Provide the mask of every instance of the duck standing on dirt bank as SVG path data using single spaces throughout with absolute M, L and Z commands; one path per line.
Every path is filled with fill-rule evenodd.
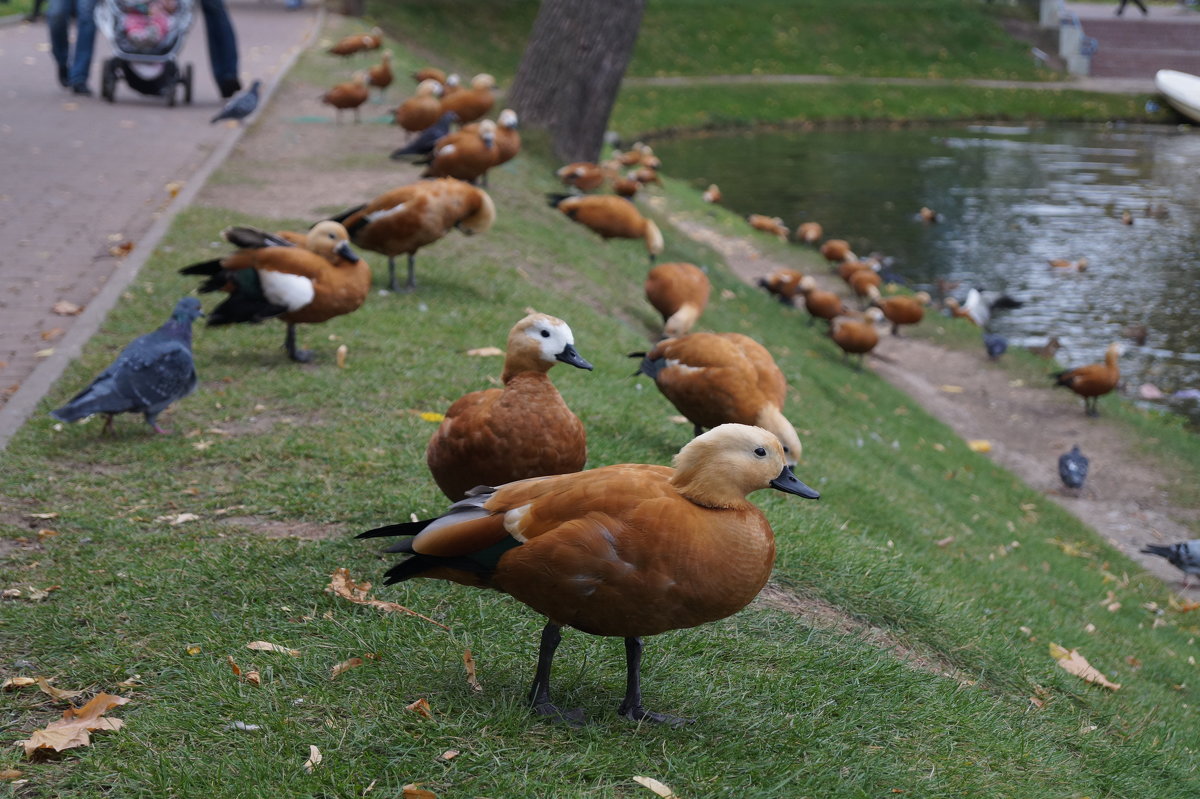
M 1120 345 L 1116 342 L 1112 342 L 1107 349 L 1104 363 L 1081 366 L 1054 374 L 1056 385 L 1068 388 L 1084 399 L 1086 416 L 1098 416 L 1096 405 L 1099 397 L 1112 391 L 1119 382 L 1120 374 L 1118 363 L 1120 352 Z

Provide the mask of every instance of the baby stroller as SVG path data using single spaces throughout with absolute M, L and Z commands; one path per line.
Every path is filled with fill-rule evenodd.
M 102 67 L 101 94 L 109 103 L 114 101 L 118 82 L 122 79 L 139 94 L 165 97 L 168 107 L 176 104 L 177 87 L 182 86 L 183 102 L 192 103 L 192 87 L 193 69 L 190 63 L 181 68 L 176 59 L 193 21 L 193 0 L 100 0 L 95 7 L 96 24 L 110 43 L 115 55 L 105 60 Z

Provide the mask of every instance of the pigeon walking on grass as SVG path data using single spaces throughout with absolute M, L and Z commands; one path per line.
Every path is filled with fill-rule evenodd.
M 1185 575 L 1185 585 L 1190 583 L 1191 576 L 1200 576 L 1200 539 L 1196 539 L 1168 545 L 1147 545 L 1140 550 L 1141 553 L 1155 555 L 1164 558 L 1170 563 L 1182 571 Z
M 102 432 L 111 432 L 115 413 L 140 412 L 154 431 L 161 434 L 168 432 L 157 424 L 157 416 L 170 405 L 193 392 L 198 384 L 191 348 L 192 324 L 202 314 L 200 301 L 190 295 L 179 300 L 170 319 L 155 331 L 139 337 L 125 347 L 115 361 L 83 390 L 62 407 L 51 412 L 52 417 L 64 422 L 72 422 L 97 413 L 105 414 L 107 419 Z
M 1006 352 L 1008 344 L 1007 340 L 1004 336 L 994 333 L 984 332 L 982 337 L 989 359 L 995 361 L 997 360 Z
M 228 101 L 217 115 L 211 119 L 210 124 L 214 124 L 225 119 L 232 119 L 240 122 L 250 115 L 256 110 L 259 100 L 260 80 L 254 80 L 249 89 L 235 96 Z
M 1078 445 L 1074 445 L 1070 452 L 1060 455 L 1058 463 L 1059 474 L 1062 482 L 1067 488 L 1078 490 L 1082 488 L 1088 474 L 1089 460 L 1081 451 Z

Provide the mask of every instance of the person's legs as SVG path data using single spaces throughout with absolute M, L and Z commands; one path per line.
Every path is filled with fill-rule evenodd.
M 77 19 L 75 50 L 74 57 L 70 67 L 69 82 L 71 86 L 78 88 L 87 85 L 93 52 L 96 29 L 94 11 L 96 0 L 75 0 Z
M 223 0 L 200 0 L 200 5 L 205 19 L 206 35 L 211 67 L 214 79 L 223 97 L 233 96 L 241 87 L 238 77 L 238 56 L 236 35 Z
M 75 0 L 50 0 L 49 7 L 46 15 L 52 54 L 57 66 L 59 84 L 65 87 L 69 85 L 69 61 L 70 55 L 69 26 L 70 14 Z

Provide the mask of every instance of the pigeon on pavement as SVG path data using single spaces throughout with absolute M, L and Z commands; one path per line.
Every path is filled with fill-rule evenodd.
M 192 393 L 198 384 L 191 348 L 192 323 L 202 314 L 200 300 L 189 295 L 178 302 L 170 318 L 157 330 L 139 337 L 125 347 L 115 361 L 83 390 L 62 407 L 51 412 L 52 417 L 64 422 L 72 422 L 97 413 L 107 414 L 103 433 L 111 430 L 115 413 L 141 412 L 155 433 L 167 433 L 156 422 L 158 415 L 172 403 Z
M 213 124 L 224 119 L 230 119 L 242 121 L 256 110 L 259 100 L 260 80 L 254 80 L 249 88 L 245 91 L 236 95 L 228 101 L 218 114 L 213 117 L 209 124 Z
M 1058 463 L 1059 475 L 1065 487 L 1078 490 L 1082 488 L 1088 474 L 1089 460 L 1081 451 L 1078 445 L 1074 445 L 1071 451 L 1060 455 Z

